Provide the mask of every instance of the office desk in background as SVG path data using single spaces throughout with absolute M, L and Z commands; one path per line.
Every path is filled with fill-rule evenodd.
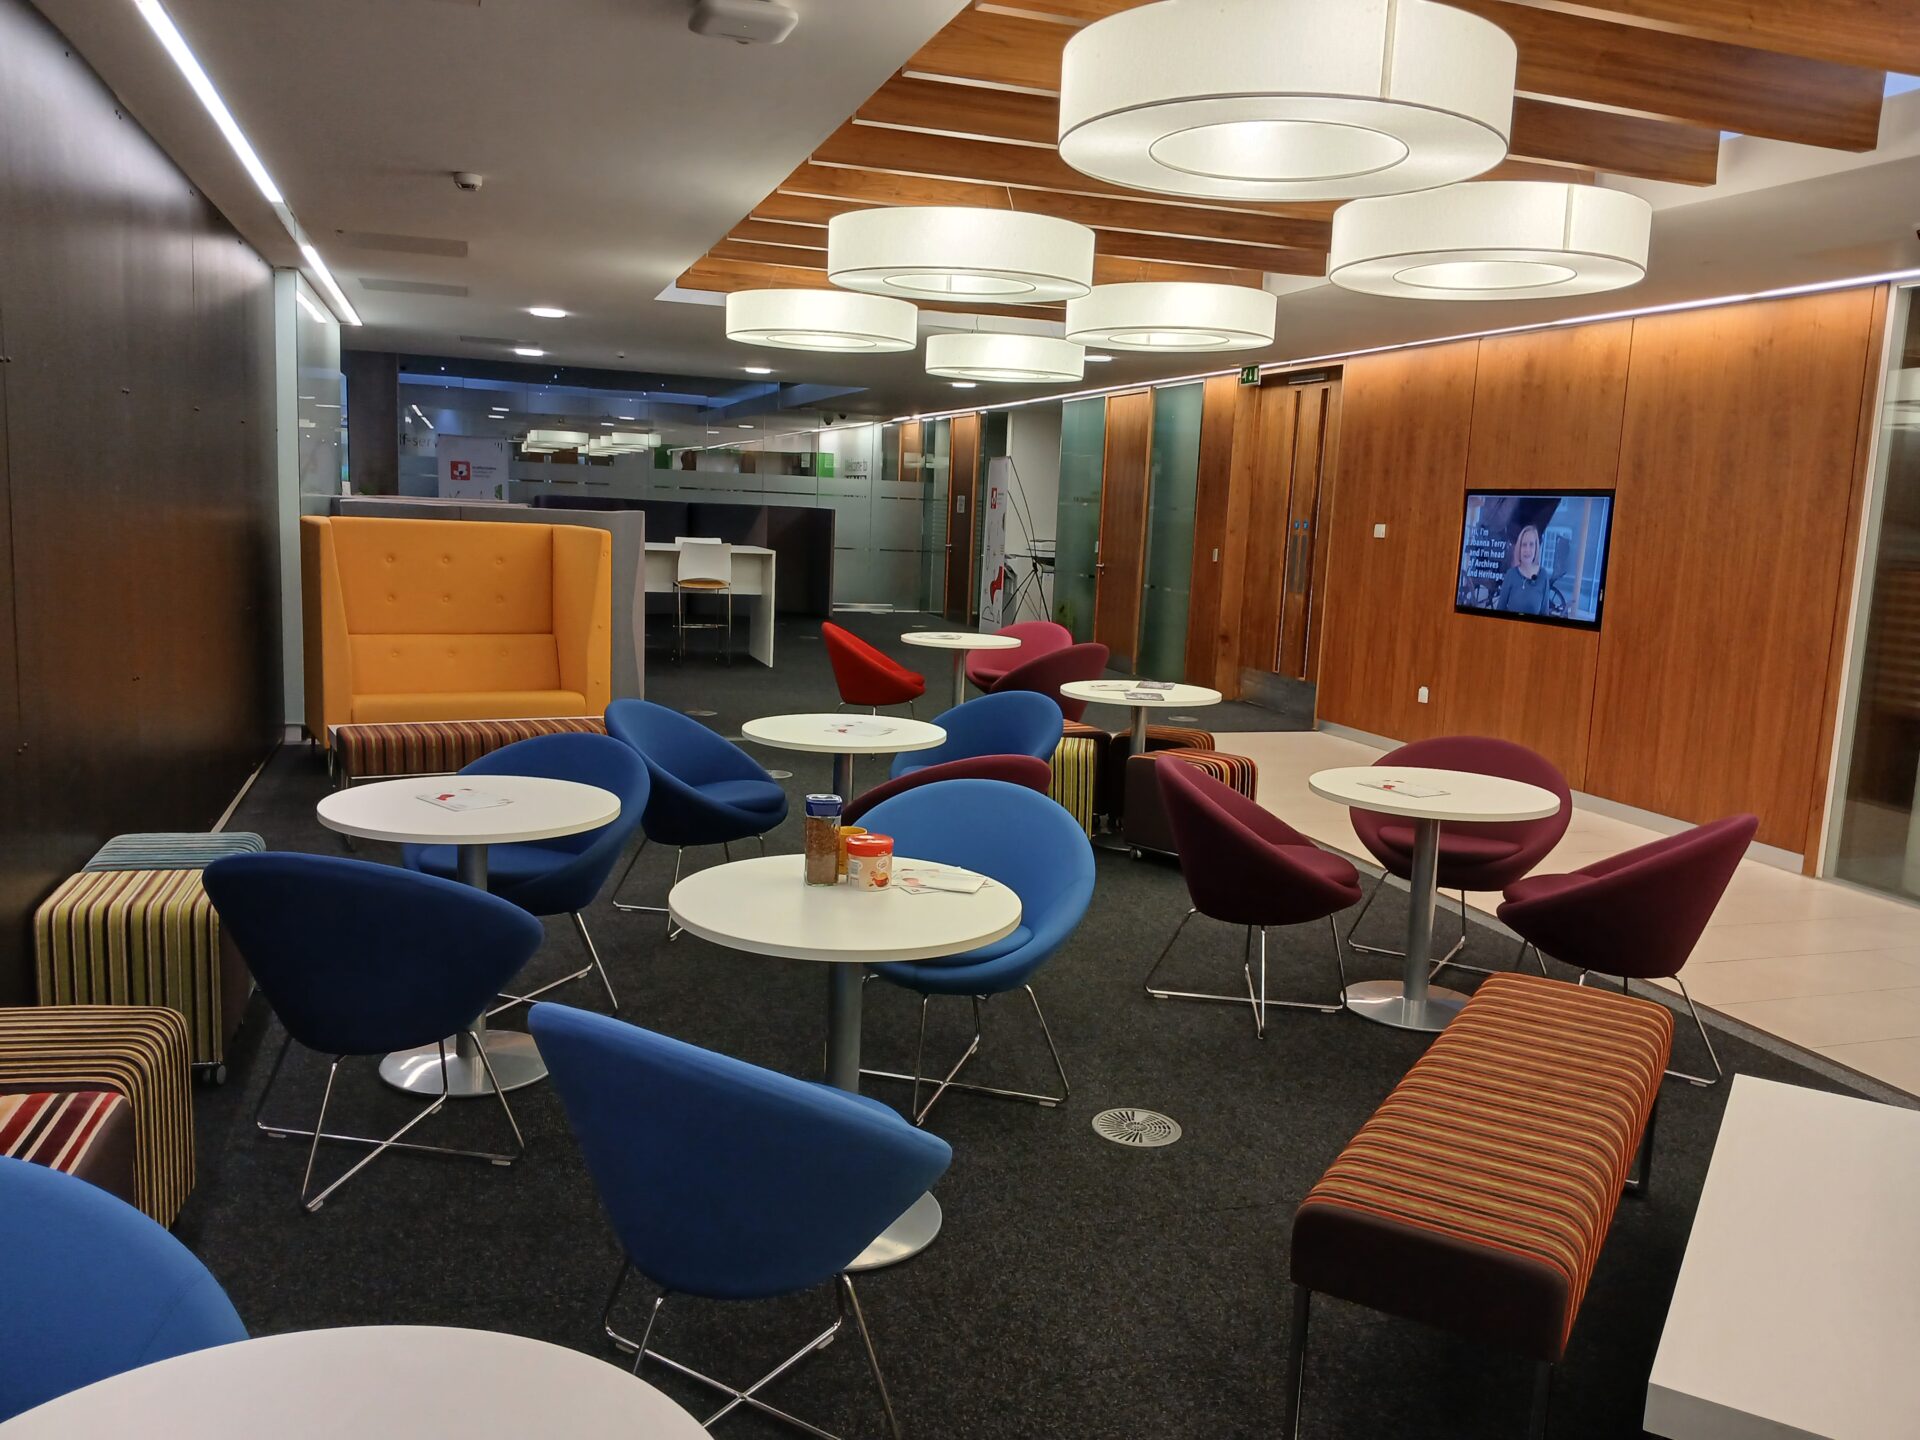
M 770 668 L 774 664 L 775 552 L 767 547 L 736 545 L 732 547 L 732 588 L 736 604 L 743 598 L 752 598 L 748 654 Z M 677 541 L 647 541 L 644 589 L 647 595 L 672 595 L 677 571 L 679 545 Z

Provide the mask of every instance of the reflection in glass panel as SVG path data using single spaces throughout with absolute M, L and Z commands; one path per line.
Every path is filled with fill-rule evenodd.
M 1884 396 L 1878 480 L 1867 531 L 1865 584 L 1857 640 L 1851 738 L 1845 754 L 1833 872 L 1840 877 L 1884 891 L 1920 898 L 1920 679 L 1920 305 L 1914 305 L 1915 289 L 1899 291 L 1893 319 L 1895 340 Z
M 1155 390 L 1152 422 L 1148 530 L 1140 645 L 1135 667 L 1140 676 L 1173 681 L 1184 678 L 1203 387 L 1197 383 Z
M 922 423 L 919 464 L 922 480 L 922 532 L 924 539 L 924 565 L 917 608 L 936 613 L 943 609 L 947 553 L 948 474 L 950 453 L 950 420 L 940 419 Z M 910 467 L 914 462 L 914 454 L 908 454 L 906 462 Z
M 1063 406 L 1054 605 L 1054 619 L 1072 631 L 1077 642 L 1092 639 L 1104 456 L 1106 402 L 1103 396 L 1067 401 Z

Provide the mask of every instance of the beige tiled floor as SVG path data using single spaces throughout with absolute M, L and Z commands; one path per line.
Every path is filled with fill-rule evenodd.
M 1683 975 L 1696 1002 L 1908 1092 L 1920 1095 L 1920 908 L 1752 861 L 1743 862 Z M 1380 752 L 1363 744 L 1320 732 L 1256 732 L 1222 737 L 1223 746 L 1251 757 L 1258 767 L 1260 803 L 1321 843 L 1366 859 L 1344 808 L 1312 795 L 1306 778 L 1317 769 L 1371 762 Z M 1571 869 L 1655 838 L 1655 831 L 1577 807 L 1566 834 L 1541 867 L 1546 871 Z M 1470 905 L 1490 915 L 1499 902 L 1498 895 L 1469 894 Z

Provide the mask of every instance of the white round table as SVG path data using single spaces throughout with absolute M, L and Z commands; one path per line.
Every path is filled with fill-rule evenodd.
M 487 849 L 488 845 L 537 841 L 598 829 L 620 816 L 620 800 L 611 791 L 575 782 L 539 777 L 480 775 L 397 779 L 348 787 L 325 796 L 316 807 L 321 824 L 347 835 L 388 842 L 455 845 L 459 880 L 482 890 L 488 888 Z M 502 1090 L 515 1090 L 544 1078 L 547 1072 L 532 1037 L 520 1032 L 486 1030 L 484 1010 L 471 1028 L 484 1046 Z M 379 1069 L 387 1083 L 414 1094 L 430 1096 L 442 1093 L 441 1048 L 438 1044 L 387 1055 Z M 446 1085 L 451 1098 L 473 1098 L 493 1094 L 486 1067 L 465 1034 L 447 1041 Z M 450 810 L 421 797 L 463 789 L 508 800 L 509 804 L 461 811 Z
M 804 855 L 749 858 L 705 870 L 677 883 L 669 895 L 669 914 L 685 931 L 729 948 L 754 954 L 824 963 L 827 967 L 827 1083 L 858 1094 L 860 1073 L 862 987 L 866 967 L 875 963 L 918 960 L 961 954 L 1005 937 L 1019 927 L 1022 903 L 1012 890 L 989 878 L 976 894 L 930 892 L 914 895 L 892 887 L 876 893 L 847 886 L 808 886 L 804 881 Z M 924 1249 L 939 1232 L 942 1211 L 931 1193 L 924 1195 L 848 1268 L 861 1271 L 899 1262 Z M 916 862 L 896 856 L 895 870 Z
M 422 1326 L 373 1326 L 302 1331 L 247 1340 L 186 1354 L 124 1372 L 63 1395 L 0 1425 L 6 1440 L 239 1440 L 270 1433 L 278 1440 L 422 1440 L 434 1436 L 458 1436 L 462 1440 L 523 1440 L 530 1435 L 595 1437 L 606 1440 L 707 1440 L 696 1419 L 659 1391 L 613 1364 L 551 1343 L 490 1331 Z
M 1142 685 L 1159 683 L 1128 680 L 1067 681 L 1058 688 L 1063 697 L 1086 702 L 1130 707 L 1133 711 L 1130 739 L 1130 754 L 1140 754 L 1145 752 L 1149 712 L 1157 710 L 1208 707 L 1221 703 L 1222 694 L 1212 688 L 1171 682 L 1163 688 L 1141 689 Z
M 868 716 L 831 713 L 772 715 L 751 720 L 742 725 L 742 737 L 759 744 L 785 750 L 833 755 L 832 790 L 846 800 L 852 799 L 853 767 L 855 756 L 893 754 L 933 748 L 946 742 L 946 732 L 940 726 L 914 719 L 875 715 Z
M 1369 981 L 1348 986 L 1347 1007 L 1366 1018 L 1404 1029 L 1435 1032 L 1445 1028 L 1468 997 L 1429 984 L 1440 831 L 1445 822 L 1517 822 L 1555 815 L 1562 805 L 1557 795 L 1543 788 L 1497 776 L 1442 769 L 1376 765 L 1329 769 L 1309 776 L 1310 790 L 1340 804 L 1413 821 L 1415 835 L 1407 944 L 1402 981 Z M 1439 793 L 1406 794 L 1396 787 Z
M 964 666 L 967 652 L 975 650 L 1001 650 L 1019 648 L 1022 642 L 1018 637 L 990 633 L 955 631 L 907 631 L 901 637 L 903 643 L 916 646 L 952 650 L 953 680 L 952 703 L 956 706 L 966 701 L 966 679 Z

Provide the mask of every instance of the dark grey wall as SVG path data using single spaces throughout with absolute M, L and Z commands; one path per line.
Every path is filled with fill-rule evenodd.
M 0 674 L 0 1004 L 32 999 L 31 910 L 110 833 L 208 827 L 274 740 L 278 653 L 274 520 L 271 271 L 186 180 L 47 22 L 22 0 L 0 0 L 0 387 L 0 635 L 8 649 Z
M 349 479 L 354 495 L 398 495 L 398 356 L 388 352 L 343 351 L 341 361 L 347 389 Z

